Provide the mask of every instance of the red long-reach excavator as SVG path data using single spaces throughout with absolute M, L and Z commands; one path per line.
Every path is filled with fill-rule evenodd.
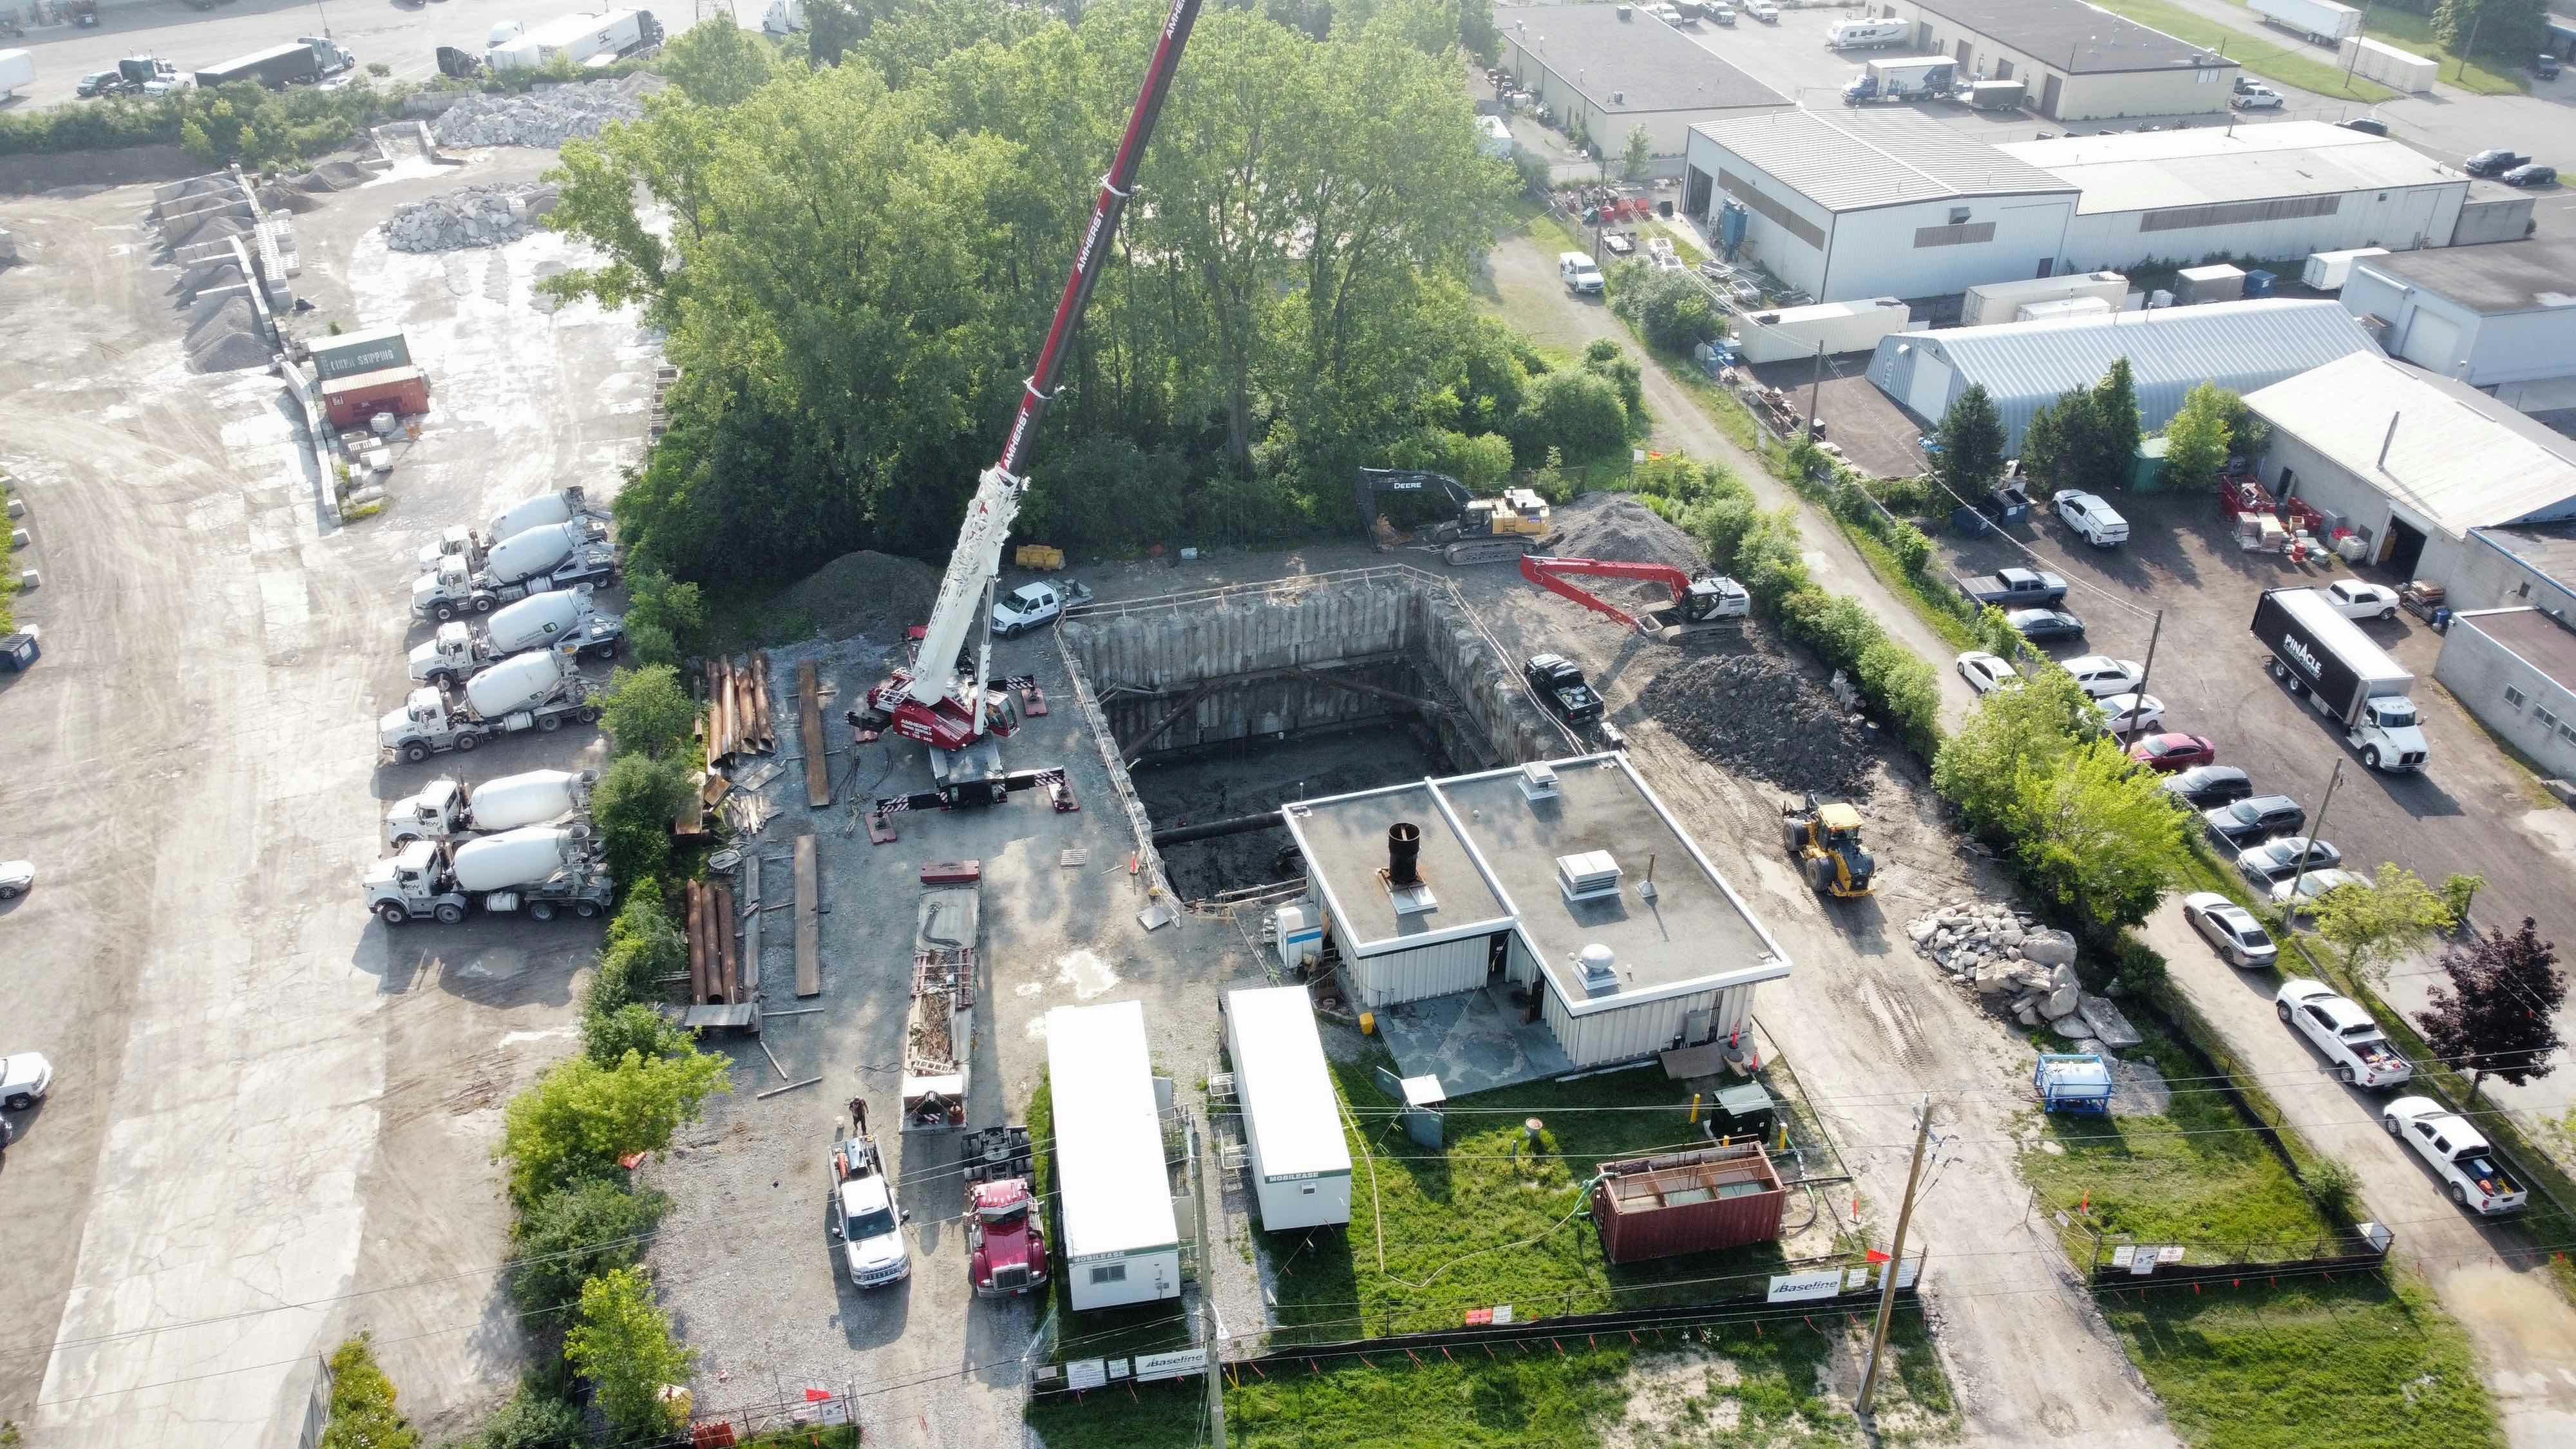
M 1703 571 L 1691 574 L 1673 566 L 1586 558 L 1531 555 L 1520 559 L 1520 571 L 1529 581 L 1612 618 L 1647 637 L 1674 643 L 1693 634 L 1724 627 L 1750 614 L 1750 593 L 1730 577 Z M 1632 613 L 1569 581 L 1571 575 L 1661 583 L 1670 593 L 1670 603 Z

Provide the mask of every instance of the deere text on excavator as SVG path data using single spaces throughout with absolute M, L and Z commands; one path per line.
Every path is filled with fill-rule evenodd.
M 1550 506 L 1542 496 L 1528 488 L 1510 488 L 1495 497 L 1475 499 L 1461 482 L 1446 475 L 1425 470 L 1359 469 L 1354 486 L 1359 510 L 1381 547 L 1392 546 L 1400 534 L 1379 510 L 1382 496 L 1440 494 L 1454 510 L 1454 515 L 1429 527 L 1428 540 L 1452 566 L 1517 558 L 1538 551 L 1555 538 Z
M 1791 801 L 1783 806 L 1784 844 L 1812 889 L 1840 900 L 1869 896 L 1874 891 L 1874 862 L 1861 843 L 1862 818 L 1856 807 L 1844 801 L 1827 801 L 1809 793 L 1802 802 Z

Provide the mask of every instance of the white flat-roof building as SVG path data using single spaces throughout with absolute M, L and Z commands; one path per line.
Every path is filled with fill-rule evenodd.
M 2324 251 L 2377 246 L 2400 252 L 2450 243 L 2470 187 L 2469 178 L 2396 141 L 2319 122 L 2286 121 L 2266 124 L 2059 138 L 2006 144 L 1996 148 L 2078 189 L 2082 196 L 2064 235 L 2059 270 L 2123 270 L 2151 262 L 2188 266 L 2215 255 L 2289 259 Z
M 1719 232 L 1718 211 L 1730 199 L 1748 210 L 1741 255 L 1757 260 L 1787 283 L 1821 301 L 1936 297 L 1984 283 L 2050 275 L 2077 205 L 2077 187 L 1973 137 L 1907 110 L 1868 112 L 1782 111 L 1694 125 L 1685 156 L 1683 208 Z
M 1615 752 L 1420 782 L 1290 804 L 1282 812 L 1305 863 L 1308 886 L 1359 1006 L 1373 1010 L 1510 981 L 1536 993 L 1548 1033 L 1575 1067 L 1633 1060 L 1667 1048 L 1732 1037 L 1750 1020 L 1755 984 L 1789 974 L 1789 958 L 1623 756 Z
M 1633 126 L 1645 126 L 1653 155 L 1681 155 L 1687 129 L 1695 122 L 1790 105 L 1790 100 L 1658 19 L 1643 6 L 1595 4 L 1516 10 L 1498 18 L 1502 50 L 1500 67 L 1615 162 Z
M 1239 989 L 1225 996 L 1226 1033 L 1262 1229 L 1270 1232 L 1349 1222 L 1351 1216 L 1352 1164 L 1334 1085 L 1327 1068 L 1309 997 L 1303 986 Z
M 1129 1001 L 1084 1007 L 1057 1007 L 1047 1015 L 1047 1038 L 1054 1139 L 1053 1156 L 1067 1284 L 1073 1309 L 1086 1310 L 1175 1298 L 1181 1293 L 1180 1239 L 1141 1002 Z
M 2356 260 L 2340 299 L 2347 309 L 2383 328 L 2385 350 L 2434 373 L 2488 390 L 2525 413 L 2546 414 L 2576 409 L 2576 238 L 2556 236 Z
M 2077 0 L 1887 0 L 1876 9 L 1915 24 L 1914 50 L 1954 58 L 1962 79 L 2023 80 L 2031 107 L 2044 116 L 2061 120 L 2200 114 L 2227 110 L 2240 66 L 2233 60 Z

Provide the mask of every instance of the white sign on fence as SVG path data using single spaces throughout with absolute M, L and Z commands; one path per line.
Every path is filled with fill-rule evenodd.
M 1127 1379 L 1131 1372 L 1130 1360 L 1125 1358 L 1107 1360 L 1107 1374 L 1110 1381 L 1121 1381 Z
M 1066 1366 L 1069 1386 L 1076 1391 L 1095 1389 L 1105 1385 L 1107 1378 L 1105 1361 L 1098 1359 L 1069 1362 Z
M 1775 1303 L 1812 1300 L 1832 1297 L 1842 1290 L 1844 1271 L 1840 1268 L 1771 1276 L 1766 1301 Z
M 1208 1356 L 1204 1347 L 1186 1350 L 1136 1357 L 1134 1364 L 1134 1376 L 1141 1383 L 1205 1372 Z
M 1924 1262 L 1924 1254 L 1919 1253 L 1900 1262 L 1896 1281 L 1896 1285 L 1900 1290 L 1914 1287 L 1917 1281 Z

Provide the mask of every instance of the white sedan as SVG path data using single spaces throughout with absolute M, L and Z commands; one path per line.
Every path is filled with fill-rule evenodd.
M 2125 693 L 2095 700 L 2105 727 L 2116 734 L 2130 734 L 2156 730 L 2162 722 L 2162 703 L 2155 696 Z
M 1955 666 L 1973 691 L 1981 696 L 2008 685 L 2017 685 L 2022 681 L 2012 663 L 1995 654 L 1981 651 L 1972 651 L 1959 655 Z
M 2277 956 L 2277 945 L 2251 913 L 2215 891 L 2187 895 L 2182 903 L 2186 920 L 2233 966 L 2250 969 L 2273 965 Z
M 2313 869 L 2294 879 L 2284 880 L 2270 889 L 2272 904 L 2295 916 L 2312 913 L 2317 902 L 2330 891 L 2347 886 L 2367 891 L 2375 889 L 2375 883 L 2369 878 L 2343 868 L 2328 868 L 2320 870 Z M 2294 903 L 2291 896 L 2295 886 L 2298 899 Z
M 2346 618 L 2394 621 L 2399 611 L 2399 596 L 2395 591 L 2383 586 L 2348 579 L 2333 582 L 2323 592 L 2331 606 Z
M 22 895 L 32 887 L 36 872 L 31 862 L 22 860 L 0 862 L 0 900 L 12 899 Z

